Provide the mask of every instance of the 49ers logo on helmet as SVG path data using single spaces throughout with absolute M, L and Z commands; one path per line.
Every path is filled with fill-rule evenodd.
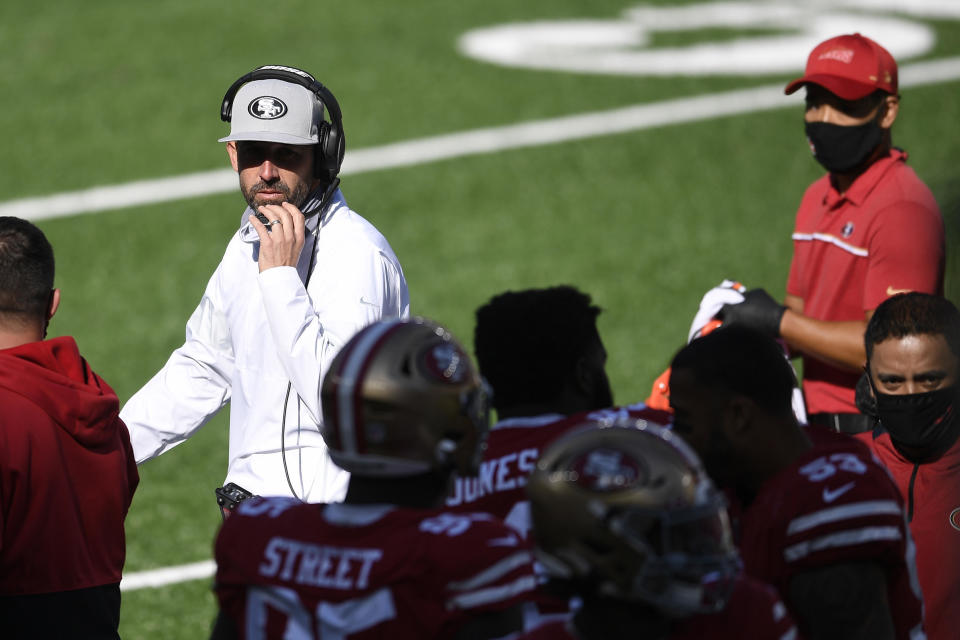
M 650 472 L 636 459 L 616 450 L 610 449 L 594 449 L 576 459 L 571 466 L 576 475 L 573 481 L 589 489 L 603 491 L 619 491 L 639 484 L 645 484 Z
M 424 372 L 442 382 L 461 383 L 469 373 L 468 358 L 454 344 L 447 342 L 434 345 L 423 353 L 420 359 L 422 368 Z

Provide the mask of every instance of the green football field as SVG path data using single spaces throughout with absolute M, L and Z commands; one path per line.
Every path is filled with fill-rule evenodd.
M 892 49 L 901 45 L 916 52 L 901 59 L 903 85 L 911 84 L 907 66 L 944 61 L 937 77 L 916 73 L 911 85 L 905 87 L 893 143 L 910 151 L 910 163 L 939 198 L 948 232 L 947 296 L 960 301 L 960 12 L 946 0 L 908 2 L 911 15 L 886 13 L 865 1 L 791 4 L 799 13 L 786 23 L 768 18 L 769 3 L 650 3 L 638 14 L 628 0 L 369 0 L 343 3 L 88 0 L 84 2 L 5 0 L 0 10 L 0 216 L 24 199 L 228 168 L 223 146 L 215 141 L 228 129 L 218 118 L 221 96 L 234 79 L 262 63 L 299 66 L 313 72 L 338 97 L 344 113 L 349 165 L 352 152 L 489 128 L 544 122 L 543 138 L 523 143 L 519 128 L 484 151 L 390 162 L 387 168 L 345 171 L 342 188 L 350 205 L 385 233 L 402 262 L 411 291 L 412 310 L 446 324 L 469 346 L 474 308 L 507 288 L 573 284 L 595 297 L 609 354 L 609 371 L 618 403 L 645 398 L 654 379 L 682 344 L 701 295 L 726 277 L 782 296 L 791 252 L 792 215 L 806 186 L 822 173 L 811 159 L 802 128 L 802 99 L 782 99 L 782 106 L 754 104 L 740 90 L 781 86 L 801 73 L 806 50 L 796 55 L 792 69 L 762 66 L 775 57 L 760 44 L 805 34 L 816 25 L 841 24 L 869 35 L 874 27 L 891 38 L 880 41 Z M 236 228 L 244 205 L 236 189 L 191 196 L 168 182 L 164 201 L 47 218 L 43 199 L 28 213 L 49 236 L 57 255 L 57 286 L 63 291 L 51 335 L 73 334 L 91 365 L 127 400 L 183 341 L 186 321 Z M 127 520 L 127 574 L 209 560 L 219 520 L 212 493 L 226 471 L 226 410 L 184 445 L 140 468 L 141 482 Z M 204 638 L 215 612 L 209 577 L 123 592 L 121 636 L 135 638 Z M 551 61 L 572 60 L 583 67 L 504 66 L 464 55 L 457 42 L 467 31 L 543 20 L 571 27 L 551 34 L 544 50 Z M 701 60 L 705 69 L 603 72 L 587 67 L 598 49 L 618 48 L 626 54 L 655 49 L 666 53 L 661 65 Z M 705 42 L 722 46 L 749 37 L 759 40 L 753 54 L 717 69 L 724 55 L 697 58 L 687 55 Z M 619 125 L 628 107 L 657 106 L 656 122 Z M 587 131 L 587 120 L 564 117 L 598 113 Z M 726 19 L 746 5 L 747 20 Z M 685 108 L 699 104 L 697 115 L 682 117 Z

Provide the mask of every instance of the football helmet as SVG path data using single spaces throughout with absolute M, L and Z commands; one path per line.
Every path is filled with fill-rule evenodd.
M 334 359 L 322 383 L 321 394 L 324 423 L 322 433 L 333 462 L 349 472 L 365 476 L 411 476 L 437 469 L 452 469 L 461 475 L 476 475 L 489 429 L 489 391 L 472 361 L 458 342 L 445 328 L 423 318 L 383 320 L 364 328 L 348 341 Z
M 537 556 L 550 576 L 601 596 L 647 603 L 673 617 L 719 611 L 726 605 L 741 567 L 722 495 L 714 488 L 693 451 L 676 435 L 659 425 L 641 420 L 620 420 L 609 426 L 591 420 L 551 444 L 542 454 L 527 484 Z

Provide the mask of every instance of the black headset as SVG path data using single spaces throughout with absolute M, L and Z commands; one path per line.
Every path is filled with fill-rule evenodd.
M 330 122 L 323 120 L 318 124 L 318 142 L 315 146 L 316 150 L 314 165 L 316 177 L 326 178 L 331 183 L 339 173 L 344 156 L 345 148 L 341 109 L 333 94 L 310 74 L 297 68 L 274 65 L 260 66 L 236 80 L 227 91 L 223 99 L 220 115 L 222 121 L 231 122 L 233 103 L 234 99 L 241 86 L 251 81 L 271 79 L 280 80 L 303 86 L 314 94 L 324 106 L 329 114 Z

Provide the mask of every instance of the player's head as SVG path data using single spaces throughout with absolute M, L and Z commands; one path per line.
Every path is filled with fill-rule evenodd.
M 942 454 L 960 434 L 960 310 L 944 297 L 914 292 L 891 297 L 879 305 L 868 323 L 864 339 L 867 356 L 868 380 L 872 387 L 876 412 L 882 425 L 901 454 L 916 462 L 923 462 Z
M 382 320 L 363 329 L 347 342 L 334 359 L 322 383 L 323 436 L 334 463 L 355 475 L 363 477 L 407 477 L 431 473 L 473 475 L 477 472 L 489 424 L 486 388 L 468 355 L 447 330 L 425 319 L 416 318 L 411 320 Z
M 872 358 L 876 345 L 891 339 L 899 340 L 916 336 L 942 336 L 944 345 L 954 357 L 960 359 L 960 312 L 954 304 L 944 297 L 918 292 L 909 292 L 891 297 L 882 302 L 873 313 L 865 331 L 864 342 L 868 361 Z
M 889 52 L 874 41 L 856 32 L 831 38 L 817 45 L 809 55 L 804 75 L 790 82 L 784 90 L 788 95 L 803 87 L 807 89 L 805 118 L 807 135 L 816 159 L 830 171 L 836 173 L 853 172 L 868 164 L 878 148 L 886 149 L 890 143 L 890 131 L 899 109 L 897 64 Z
M 589 422 L 551 444 L 543 453 L 527 483 L 537 555 L 552 578 L 575 586 L 579 595 L 648 604 L 672 617 L 723 609 L 740 566 L 722 496 L 714 488 L 693 451 L 682 440 L 659 425 L 638 421 L 605 426 Z
M 671 363 L 670 404 L 674 411 L 674 429 L 697 451 L 711 476 L 722 486 L 733 486 L 758 448 L 763 448 L 765 438 L 776 439 L 780 425 L 795 426 L 792 407 L 792 397 L 795 380 L 794 374 L 780 347 L 773 339 L 756 331 L 738 326 L 724 326 L 707 335 L 692 341 L 678 352 Z
M 228 90 L 221 106 L 221 118 L 231 124 L 230 134 L 219 140 L 226 143 L 231 163 L 240 176 L 241 190 L 250 207 L 286 201 L 300 207 L 308 194 L 319 185 L 329 185 L 337 175 L 343 156 L 343 135 L 339 108 L 334 97 L 310 74 L 292 67 L 266 66 L 257 69 L 239 79 Z M 329 123 L 324 117 L 325 107 L 330 116 Z
M 0 330 L 21 331 L 28 328 L 45 329 L 48 321 L 56 309 L 59 293 L 53 288 L 55 265 L 53 249 L 42 231 L 32 223 L 17 217 L 0 217 Z
M 597 318 L 601 310 L 591 302 L 590 296 L 570 286 L 557 286 L 548 288 L 505 292 L 494 297 L 476 311 L 475 346 L 480 371 L 494 388 L 494 405 L 499 413 L 509 413 L 514 407 L 536 405 L 555 405 L 553 410 L 562 412 L 568 406 L 572 412 L 607 407 L 613 403 L 612 392 L 605 371 L 606 353 L 597 328 Z

